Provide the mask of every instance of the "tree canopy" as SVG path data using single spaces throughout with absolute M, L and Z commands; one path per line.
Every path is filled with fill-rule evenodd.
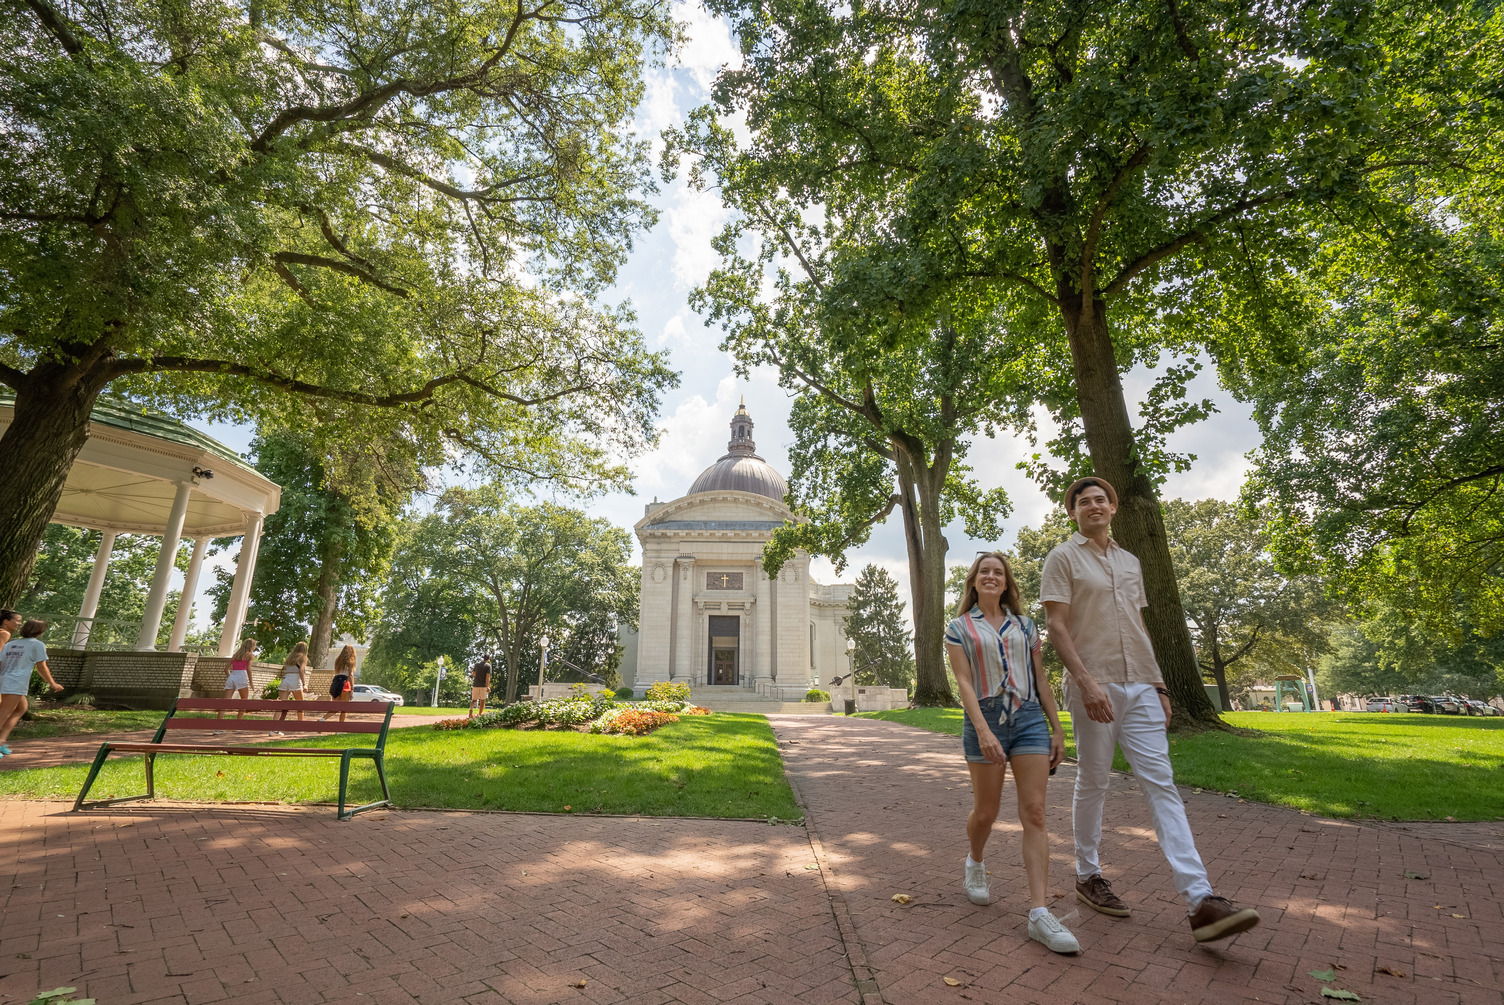
M 1239 311 L 1258 307 L 1247 285 L 1213 283 L 1224 274 L 1246 274 L 1252 246 L 1260 270 L 1295 270 L 1329 230 L 1396 202 L 1395 174 L 1458 162 L 1487 127 L 1468 110 L 1474 82 L 1497 78 L 1498 47 L 1477 44 L 1496 35 L 1498 15 L 1486 8 L 1452 4 L 1418 14 L 1411 4 L 1339 1 L 1297 5 L 997 2 L 976 0 L 883 0 L 822 8 L 792 0 L 713 0 L 710 8 L 731 18 L 745 60 L 716 81 L 716 113 L 746 115 L 743 138 L 702 116 L 702 134 L 723 137 L 739 151 L 710 165 L 723 192 L 777 191 L 781 200 L 749 209 L 792 264 L 825 273 L 821 323 L 827 338 L 841 340 L 840 320 L 924 315 L 935 305 L 963 305 L 1027 348 L 1029 400 L 996 417 L 1033 433 L 1030 405 L 1042 403 L 1063 431 L 1034 470 L 1052 486 L 1090 467 L 1116 485 L 1121 503 L 1113 533 L 1142 560 L 1151 604 L 1145 616 L 1178 710 L 1210 719 L 1168 552 L 1155 487 L 1166 471 L 1189 462 L 1165 451 L 1166 433 L 1207 413 L 1207 403 L 1185 399 L 1197 349 L 1216 343 L 1202 313 L 1215 295 L 1237 288 Z M 1161 378 L 1133 416 L 1120 377 L 1131 366 L 1156 364 Z M 865 220 L 861 241 L 826 247 L 852 217 Z
M 650 214 L 645 144 L 630 132 L 644 63 L 663 50 L 672 32 L 666 6 L 653 0 L 552 0 L 533 6 L 417 3 L 189 5 L 159 0 L 79 5 L 27 0 L 0 13 L 0 328 L 0 381 L 15 390 L 15 420 L 0 439 L 11 476 L 0 485 L 0 598 L 16 595 L 84 436 L 90 407 L 104 388 L 171 412 L 311 430 L 320 441 L 403 438 L 426 464 L 464 453 L 485 459 L 495 477 L 558 479 L 584 486 L 623 477 L 622 458 L 651 440 L 658 393 L 673 380 L 660 357 L 644 350 L 630 311 L 593 303 Z

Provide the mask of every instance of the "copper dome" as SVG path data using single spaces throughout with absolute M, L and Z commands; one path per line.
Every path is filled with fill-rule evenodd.
M 731 420 L 732 437 L 728 445 L 728 452 L 698 476 L 687 494 L 721 491 L 743 491 L 765 496 L 782 502 L 789 489 L 784 477 L 755 452 L 755 444 L 752 439 L 753 424 L 743 402 Z

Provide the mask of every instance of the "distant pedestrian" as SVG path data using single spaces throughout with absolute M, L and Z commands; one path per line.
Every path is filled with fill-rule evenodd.
M 1023 614 L 1019 589 L 1004 555 L 987 551 L 973 562 L 964 583 L 958 616 L 949 623 L 943 639 L 964 711 L 962 742 L 972 785 L 973 803 L 966 827 L 970 847 L 963 874 L 963 888 L 973 904 L 991 904 L 990 880 L 984 862 L 984 850 L 1000 808 L 1002 790 L 1010 765 L 1013 773 L 1029 902 L 1027 934 L 1055 953 L 1072 954 L 1081 951 L 1076 937 L 1047 909 L 1049 842 L 1045 816 L 1047 778 L 1063 757 L 1063 733 L 1041 656 L 1040 636 L 1034 621 Z
M 1215 895 L 1195 842 L 1173 774 L 1166 731 L 1171 712 L 1170 701 L 1142 615 L 1147 599 L 1140 560 L 1113 540 L 1109 529 L 1118 504 L 1115 490 L 1105 479 L 1088 477 L 1071 484 L 1064 497 L 1064 506 L 1079 530 L 1049 553 L 1043 565 L 1041 589 L 1051 640 L 1067 670 L 1066 691 L 1077 746 L 1078 762 L 1073 804 L 1078 899 L 1100 913 L 1123 918 L 1131 913 L 1102 874 L 1099 858 L 1103 814 L 1114 750 L 1120 747 L 1148 804 L 1161 850 L 1171 866 L 1176 888 L 1186 901 L 1193 938 L 1199 943 L 1220 939 L 1252 928 L 1261 920 L 1257 912 Z
M 38 672 L 53 692 L 63 691 L 63 687 L 53 677 L 47 662 L 48 656 L 45 645 L 40 639 L 49 625 L 46 621 L 28 620 L 20 628 L 20 638 L 10 639 L 0 651 L 0 757 L 12 754 L 8 739 L 15 725 L 19 722 L 29 706 L 28 697 L 32 673 Z
M 7 609 L 0 609 L 0 650 L 9 642 L 22 623 L 21 615 L 15 611 Z
M 300 641 L 293 648 L 282 668 L 278 694 L 278 700 L 304 700 L 308 673 L 308 644 Z M 284 711 L 279 716 L 279 720 L 285 720 L 288 712 Z M 297 717 L 300 721 L 304 719 L 304 714 L 299 710 Z
M 250 676 L 250 668 L 256 654 L 258 643 L 254 638 L 246 638 L 231 657 L 224 687 L 224 698 L 228 700 L 236 696 L 243 700 L 249 699 L 251 683 Z M 242 718 L 244 713 L 238 712 L 236 718 Z M 216 717 L 222 718 L 224 714 L 222 710 Z
M 356 654 L 354 646 L 347 644 L 342 648 L 335 661 L 334 672 L 329 691 L 331 700 L 347 702 L 353 700 L 353 688 L 356 671 Z M 346 713 L 341 711 L 338 718 L 341 722 L 345 721 Z M 335 713 L 326 713 L 323 717 L 324 721 L 330 719 Z
M 492 665 L 484 655 L 481 660 L 471 667 L 471 698 L 469 715 L 472 717 L 484 713 L 491 683 Z

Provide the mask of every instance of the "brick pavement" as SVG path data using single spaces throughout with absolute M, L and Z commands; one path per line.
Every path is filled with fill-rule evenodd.
M 957 739 L 877 720 L 774 718 L 787 769 L 804 802 L 832 895 L 853 922 L 852 958 L 890 1004 L 942 1000 L 985 1002 L 1321 1002 L 1322 985 L 1307 972 L 1339 965 L 1333 988 L 1353 990 L 1367 1003 L 1504 1003 L 1504 870 L 1497 840 L 1501 825 L 1473 827 L 1470 834 L 1493 833 L 1493 848 L 1404 830 L 1310 817 L 1297 812 L 1183 789 L 1191 822 L 1218 893 L 1259 908 L 1264 923 L 1250 932 L 1204 947 L 1193 942 L 1143 801 L 1131 776 L 1115 776 L 1103 844 L 1104 870 L 1134 914 L 1129 920 L 1105 917 L 1076 904 L 1071 880 L 1070 797 L 1075 767 L 1066 763 L 1050 785 L 1051 889 L 1056 912 L 1075 931 L 1085 950 L 1078 958 L 1058 957 L 1026 938 L 1026 894 L 1011 785 L 987 852 L 995 899 L 990 907 L 971 906 L 959 889 L 970 793 Z M 900 892 L 914 898 L 905 906 L 891 901 Z
M 733 821 L 374 811 L 342 824 L 321 808 L 139 804 L 74 815 L 58 802 L 0 801 L 0 924 L 0 1001 L 25 1001 L 34 991 L 72 984 L 104 1005 L 235 1002 L 736 1003 L 1320 1002 L 1320 986 L 1306 971 L 1341 965 L 1334 987 L 1352 989 L 1367 1002 L 1504 1003 L 1504 889 L 1498 849 L 1394 829 L 1326 820 L 1187 791 L 1188 810 L 1220 892 L 1261 908 L 1264 925 L 1211 948 L 1194 946 L 1131 778 L 1116 780 L 1103 856 L 1116 887 L 1135 910 L 1127 921 L 1077 911 L 1069 892 L 1069 764 L 1051 784 L 1052 889 L 1086 951 L 1074 960 L 1055 956 L 1024 937 L 1023 884 L 1010 796 L 989 849 L 997 903 L 985 909 L 968 904 L 958 888 L 968 790 L 955 739 L 881 721 L 773 716 L 788 770 L 808 809 L 810 829 Z

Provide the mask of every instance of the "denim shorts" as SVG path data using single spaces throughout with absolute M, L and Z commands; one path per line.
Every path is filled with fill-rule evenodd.
M 1011 716 L 1007 714 L 1008 699 L 1004 697 L 982 699 L 979 703 L 983 717 L 1000 743 L 1007 758 L 1032 754 L 1049 755 L 1051 751 L 1051 736 L 1049 726 L 1038 701 L 1026 701 Z M 962 739 L 966 761 L 974 763 L 989 763 L 981 751 L 977 733 L 969 717 L 964 715 Z

